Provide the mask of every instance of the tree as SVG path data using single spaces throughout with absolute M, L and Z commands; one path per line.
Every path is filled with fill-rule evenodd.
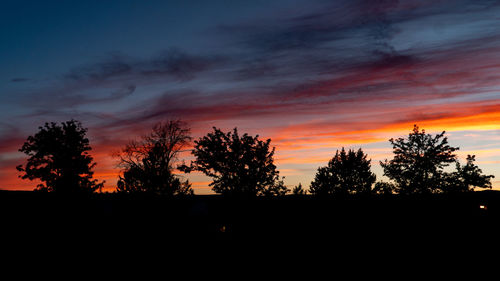
M 174 166 L 178 160 L 178 156 L 191 141 L 190 130 L 184 123 L 179 120 L 170 120 L 165 122 L 160 122 L 154 125 L 150 134 L 144 136 L 138 141 L 132 141 L 118 154 L 119 160 L 119 167 L 123 169 L 123 176 L 121 176 L 117 184 L 117 191 L 129 193 L 143 192 L 166 195 L 166 196 L 193 194 L 189 180 L 182 181 L 173 173 L 175 168 Z
M 444 136 L 445 131 L 435 136 L 425 133 L 425 129 L 420 131 L 418 126 L 414 125 L 413 131 L 409 135 L 407 139 L 403 138 L 393 139 L 389 140 L 393 147 L 394 158 L 390 161 L 380 162 L 380 164 L 384 170 L 384 175 L 394 181 L 401 194 L 421 194 L 439 192 L 439 188 L 442 183 L 444 173 L 443 169 L 451 163 L 456 162 L 456 155 L 454 153 L 459 147 L 451 147 L 448 143 L 447 137 Z
M 307 194 L 307 190 L 304 189 L 301 183 L 300 183 L 292 189 L 292 194 L 298 196 L 306 195 Z
M 312 194 L 321 196 L 328 195 L 366 194 L 371 192 L 371 186 L 372 186 L 376 179 L 375 174 L 371 172 L 371 160 L 367 160 L 367 155 L 363 153 L 361 147 L 358 151 L 350 150 L 347 153 L 343 147 L 340 152 L 337 150 L 335 155 L 329 162 L 327 166 L 318 168 L 315 178 L 311 184 L 310 191 Z
M 458 175 L 465 190 L 474 190 L 474 188 L 492 188 L 491 178 L 494 178 L 494 175 L 483 175 L 481 170 L 478 166 L 474 164 L 475 159 L 475 155 L 468 155 L 466 161 L 467 161 L 466 165 L 462 166 L 457 162 L 456 166 Z
M 36 190 L 63 193 L 91 193 L 103 187 L 104 182 L 98 183 L 98 181 L 92 179 L 93 175 L 92 169 L 96 166 L 92 158 L 88 153 L 91 149 L 89 143 L 89 139 L 85 137 L 87 129 L 82 127 L 81 123 L 74 120 L 70 120 L 59 125 L 53 122 L 49 123 L 45 123 L 44 127 L 39 127 L 39 132 L 33 136 L 29 136 L 19 151 L 29 155 L 26 165 L 17 165 L 17 170 L 24 173 L 19 178 L 33 180 L 37 179 L 43 182 L 37 186 Z
M 284 195 L 288 191 L 283 182 L 283 178 L 280 178 L 273 159 L 275 148 L 270 149 L 270 139 L 263 141 L 258 139 L 258 135 L 254 137 L 246 134 L 240 137 L 236 128 L 231 132 L 225 133 L 214 127 L 214 131 L 195 141 L 195 146 L 192 154 L 197 158 L 188 166 L 184 165 L 183 170 L 187 172 L 194 170 L 200 171 L 213 178 L 213 182 L 209 184 L 216 193 L 227 195 L 247 196 L 270 195 Z
M 457 160 L 456 165 L 456 171 L 452 173 L 446 173 L 444 177 L 442 189 L 443 192 L 451 193 L 472 191 L 476 188 L 492 188 L 491 178 L 494 178 L 494 175 L 483 175 L 481 170 L 478 166 L 474 164 L 475 159 L 475 155 L 468 155 L 466 159 L 467 163 L 462 166 Z

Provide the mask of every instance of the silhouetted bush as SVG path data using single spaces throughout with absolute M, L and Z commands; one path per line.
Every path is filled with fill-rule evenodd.
M 53 123 L 45 123 L 44 127 L 39 127 L 39 132 L 33 136 L 29 136 L 27 140 L 19 151 L 23 152 L 29 156 L 26 165 L 20 165 L 15 168 L 20 171 L 25 173 L 20 178 L 32 180 L 38 179 L 44 183 L 38 185 L 36 189 L 42 191 L 51 191 L 61 193 L 90 193 L 102 188 L 103 182 L 98 184 L 97 180 L 92 180 L 93 174 L 92 170 L 97 163 L 92 163 L 93 159 L 88 153 L 91 149 L 88 138 L 84 137 L 88 129 L 82 127 L 81 123 L 75 120 L 71 120 L 60 124 Z
M 310 191 L 312 194 L 321 196 L 328 195 L 368 194 L 371 190 L 371 187 L 377 178 L 370 170 L 372 161 L 367 159 L 367 155 L 363 153 L 362 148 L 355 152 L 356 151 L 350 149 L 347 153 L 343 147 L 340 153 L 337 149 L 335 156 L 329 161 L 328 166 L 318 168 L 315 178 L 311 184 Z
M 301 183 L 300 183 L 292 189 L 292 194 L 298 196 L 306 195 L 307 194 L 307 190 L 304 189 Z
M 378 182 L 376 182 L 374 187 L 372 191 L 373 193 L 383 195 L 390 195 L 394 194 L 399 193 L 399 191 L 397 187 L 394 184 L 386 182 L 380 181 Z

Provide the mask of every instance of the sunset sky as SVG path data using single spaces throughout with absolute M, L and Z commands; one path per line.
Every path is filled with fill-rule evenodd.
M 106 181 L 106 191 L 114 190 L 119 171 L 112 154 L 130 140 L 144 134 L 158 121 L 177 117 L 190 124 L 195 139 L 207 133 L 215 126 L 227 131 L 235 127 L 241 132 L 272 139 L 278 169 L 290 188 L 300 183 L 308 187 L 318 167 L 326 165 L 337 149 L 362 147 L 372 161 L 372 169 L 380 180 L 385 180 L 379 161 L 392 157 L 389 138 L 407 136 L 415 123 L 430 133 L 446 131 L 451 145 L 460 147 L 458 154 L 462 164 L 468 154 L 476 154 L 477 163 L 484 173 L 496 175 L 493 186 L 500 190 L 500 1 L 465 1 L 373 1 L 280 0 L 142 1 L 13 1 L 1 1 L 0 20 L 0 189 L 31 190 L 37 183 L 19 179 L 15 166 L 24 162 L 26 157 L 18 151 L 24 141 L 46 122 L 61 122 L 76 118 L 86 126 L 96 162 L 95 178 Z M 208 177 L 192 173 L 189 178 L 197 195 L 211 193 Z

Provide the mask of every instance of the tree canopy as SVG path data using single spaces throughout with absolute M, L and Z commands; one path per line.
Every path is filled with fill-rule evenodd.
M 236 127 L 232 132 L 223 133 L 220 129 L 214 127 L 212 132 L 201 138 L 195 141 L 195 146 L 192 153 L 196 158 L 189 166 L 184 166 L 184 170 L 188 172 L 195 170 L 205 173 L 207 176 L 212 177 L 213 181 L 210 185 L 216 193 L 227 195 L 254 196 L 263 195 L 284 195 L 287 191 L 282 178 L 280 178 L 273 159 L 275 148 L 270 149 L 270 138 L 265 141 L 259 140 L 258 135 L 254 137 L 244 133 L 241 138 Z
M 456 161 L 456 170 L 453 172 L 445 174 L 442 185 L 442 191 L 448 193 L 465 192 L 472 191 L 476 188 L 492 188 L 491 179 L 495 177 L 492 175 L 483 175 L 481 170 L 478 166 L 474 164 L 475 160 L 475 155 L 467 155 L 466 161 L 466 165 L 461 165 L 459 161 Z
M 87 129 L 82 127 L 81 123 L 75 120 L 71 120 L 60 124 L 53 123 L 45 123 L 34 136 L 29 136 L 19 151 L 23 152 L 29 156 L 26 165 L 17 165 L 17 170 L 24 173 L 20 178 L 32 180 L 38 179 L 43 182 L 35 189 L 43 191 L 51 191 L 61 193 L 90 193 L 102 188 L 104 182 L 98 183 L 93 177 L 93 169 L 96 164 L 88 153 L 91 149 L 88 138 L 85 137 Z
M 314 179 L 310 187 L 310 192 L 315 195 L 336 195 L 359 194 L 366 194 L 371 192 L 371 187 L 377 178 L 371 171 L 371 160 L 367 160 L 367 155 L 360 149 L 356 151 L 350 149 L 346 152 L 343 147 L 340 152 L 337 150 L 335 155 L 329 162 L 327 166 L 323 167 L 319 167 Z
M 175 164 L 177 163 L 179 154 L 191 142 L 190 130 L 184 123 L 178 120 L 168 120 L 170 121 L 160 122 L 154 125 L 151 132 L 137 141 L 131 141 L 118 155 L 123 174 L 120 178 L 117 184 L 117 191 L 131 193 L 142 192 L 166 195 L 184 195 L 193 193 L 189 181 L 182 181 L 179 177 L 174 174 Z
M 443 182 L 444 168 L 457 160 L 454 152 L 460 148 L 450 146 L 444 131 L 434 136 L 425 133 L 425 130 L 420 130 L 418 126 L 414 125 L 413 131 L 406 138 L 390 139 L 393 149 L 394 157 L 391 161 L 379 162 L 384 171 L 384 175 L 394 181 L 401 194 L 419 194 L 439 192 Z

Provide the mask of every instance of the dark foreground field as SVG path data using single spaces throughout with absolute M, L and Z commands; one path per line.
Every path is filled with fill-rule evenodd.
M 299 197 L 238 199 L 215 196 L 198 196 L 174 199 L 143 196 L 129 196 L 113 194 L 97 194 L 84 198 L 69 197 L 43 193 L 1 191 L 0 195 L 1 229 L 2 249 L 27 255 L 35 252 L 41 255 L 55 251 L 94 254 L 105 260 L 111 254 L 114 258 L 127 257 L 133 253 L 145 254 L 153 252 L 167 255 L 175 249 L 209 249 L 219 251 L 264 251 L 275 249 L 321 251 L 333 255 L 349 255 L 353 259 L 375 259 L 382 254 L 392 253 L 394 260 L 416 254 L 426 254 L 428 259 L 440 259 L 436 255 L 453 252 L 459 254 L 472 251 L 479 255 L 486 255 L 498 238 L 497 226 L 500 221 L 500 193 L 491 191 L 449 196 L 438 195 L 423 197 L 355 197 L 340 199 L 322 199 L 311 197 Z M 481 259 L 483 256 L 475 256 L 470 259 Z

